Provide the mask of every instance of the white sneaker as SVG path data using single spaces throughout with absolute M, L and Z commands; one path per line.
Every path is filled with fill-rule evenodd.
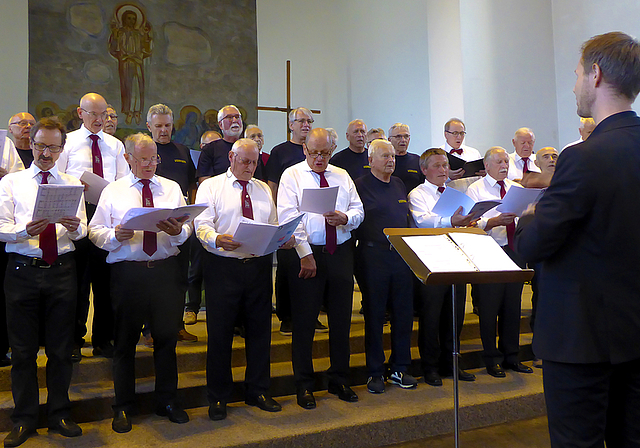
M 184 314 L 184 321 L 185 325 L 192 325 L 197 323 L 197 315 L 195 312 L 191 311 L 186 311 Z
M 408 389 L 417 387 L 417 380 L 412 376 L 404 372 L 393 372 L 390 376 L 388 380 L 391 383 L 400 386 L 401 388 Z

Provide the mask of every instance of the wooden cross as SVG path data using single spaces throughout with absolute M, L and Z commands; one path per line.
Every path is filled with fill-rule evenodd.
M 284 112 L 286 113 L 285 120 L 286 118 L 287 141 L 291 140 L 290 139 L 290 134 L 289 123 L 288 118 L 289 114 L 293 109 L 291 106 L 291 96 L 290 73 L 290 60 L 287 60 L 286 63 L 286 107 L 277 107 L 257 106 L 256 110 Z M 322 112 L 319 110 L 310 109 L 311 112 L 315 114 L 319 114 Z

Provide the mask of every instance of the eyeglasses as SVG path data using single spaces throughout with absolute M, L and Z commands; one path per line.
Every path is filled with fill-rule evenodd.
M 302 124 L 306 124 L 310 125 L 314 123 L 314 120 L 312 119 L 295 119 L 294 121 Z
M 48 145 L 41 143 L 37 142 L 33 142 L 32 145 L 37 151 L 43 152 L 48 149 L 50 153 L 59 153 L 63 150 L 63 146 L 59 145 Z
M 410 138 L 410 134 L 400 134 L 396 135 L 392 135 L 388 137 L 390 138 L 405 139 L 409 140 Z
M 104 112 L 99 113 L 92 111 L 88 111 L 83 108 L 79 108 L 87 114 L 93 119 L 100 118 L 106 118 L 108 115 L 107 111 L 102 111 Z
M 241 116 L 238 114 L 234 114 L 232 115 L 227 115 L 222 118 L 222 120 L 228 119 L 229 120 L 239 120 Z
M 466 132 L 464 131 L 444 131 L 447 133 L 454 135 L 456 137 L 460 136 L 464 137 L 466 134 Z
M 10 123 L 10 125 L 17 125 L 21 127 L 34 126 L 36 121 L 22 120 L 21 121 Z
M 332 153 L 330 152 L 308 152 L 308 155 L 314 159 L 321 158 L 325 159 L 330 157 Z
M 245 166 L 257 166 L 258 162 L 258 160 L 251 160 L 240 156 L 236 154 L 234 158 L 239 163 Z
M 157 165 L 161 164 L 161 158 L 159 155 L 155 156 L 150 159 L 144 159 L 140 160 L 133 155 L 133 154 L 129 153 L 129 155 L 139 163 L 141 167 L 147 167 L 151 165 Z

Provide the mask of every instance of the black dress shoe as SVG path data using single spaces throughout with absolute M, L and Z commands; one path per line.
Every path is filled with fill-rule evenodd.
M 282 410 L 282 406 L 272 398 L 263 394 L 256 396 L 248 397 L 244 400 L 246 404 L 252 406 L 256 406 L 265 411 L 270 412 L 278 412 Z
M 458 379 L 461 381 L 472 382 L 476 380 L 476 376 L 474 374 L 467 372 L 463 369 L 459 369 L 458 372 Z
M 442 386 L 443 384 L 442 379 L 438 372 L 435 370 L 428 370 L 426 371 L 425 372 L 424 379 L 425 383 L 426 383 L 432 386 Z
M 31 434 L 35 433 L 35 431 L 23 423 L 20 422 L 15 424 L 9 434 L 5 437 L 4 442 L 4 447 L 16 447 L 22 444 L 28 439 Z
M 341 384 L 342 385 L 333 384 L 329 384 L 328 391 L 330 393 L 338 396 L 338 398 L 344 401 L 351 402 L 358 402 L 358 396 L 349 386 Z
M 132 427 L 130 419 L 128 415 L 125 411 L 121 410 L 122 411 L 116 411 L 112 423 L 112 428 L 115 432 L 120 433 L 126 433 L 131 431 Z
M 486 369 L 487 373 L 492 376 L 498 378 L 502 378 L 506 377 L 505 371 L 502 368 L 499 364 L 495 364 L 491 366 L 487 366 Z
M 3 359 L 0 359 L 0 367 L 7 367 L 11 365 L 11 361 L 9 357 L 5 355 Z
M 226 403 L 221 401 L 217 401 L 217 402 L 210 404 L 208 411 L 209 419 L 216 421 L 225 419 L 227 416 Z
M 532 368 L 527 366 L 520 362 L 513 363 L 509 363 L 505 362 L 503 365 L 504 369 L 512 370 L 516 372 L 523 373 L 533 373 L 533 369 Z
M 175 404 L 169 404 L 165 406 L 159 406 L 156 410 L 156 414 L 159 416 L 164 416 L 168 417 L 170 421 L 179 424 L 186 423 L 189 421 L 189 417 L 187 413 L 179 406 Z
M 304 389 L 297 392 L 297 404 L 301 407 L 305 409 L 315 409 L 316 405 L 315 399 L 312 392 L 308 389 Z
M 82 429 L 74 422 L 68 418 L 61 418 L 53 424 L 49 425 L 49 430 L 58 431 L 62 435 L 66 437 L 77 437 L 82 435 Z
M 107 342 L 107 343 L 99 345 L 94 347 L 92 351 L 93 356 L 101 356 L 109 359 L 113 358 L 115 350 L 113 344 L 112 346 L 111 342 Z
M 74 347 L 71 354 L 71 361 L 74 363 L 80 362 L 82 358 L 80 346 L 74 346 Z

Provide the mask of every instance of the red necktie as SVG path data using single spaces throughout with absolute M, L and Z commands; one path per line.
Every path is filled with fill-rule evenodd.
M 88 135 L 92 141 L 91 149 L 92 151 L 92 163 L 93 173 L 103 178 L 103 171 L 102 158 L 98 143 L 99 136 L 95 134 Z
M 529 159 L 528 157 L 524 157 L 522 158 L 523 164 L 523 174 L 526 173 L 527 173 L 531 170 L 528 169 L 528 163 Z
M 463 151 L 464 150 L 460 148 L 458 149 L 453 149 L 452 147 L 451 153 L 456 153 L 454 154 L 462 155 Z
M 512 249 L 513 247 L 513 243 L 515 231 L 515 222 L 512 222 L 506 226 L 507 234 L 508 244 Z M 497 183 L 500 187 L 500 193 L 501 199 L 505 197 L 506 191 L 504 181 L 497 181 Z
M 251 199 L 248 193 L 247 188 L 248 181 L 238 180 L 238 181 L 242 186 L 241 200 L 242 204 L 242 209 L 243 217 L 245 217 L 253 220 L 253 215 L 252 204 Z
M 445 187 L 441 186 L 437 188 L 437 191 L 442 194 L 445 190 Z
M 144 231 L 143 236 L 143 250 L 147 255 L 152 256 L 156 252 L 157 248 L 157 237 L 156 232 Z M 153 207 L 153 196 L 150 187 L 150 179 L 140 179 L 140 181 L 143 185 L 142 192 L 142 197 L 143 207 Z
M 331 225 L 325 220 L 326 238 L 326 249 L 330 254 L 334 253 L 337 247 L 337 240 L 336 227 Z M 320 188 L 329 187 L 328 183 L 325 176 L 325 172 L 319 172 L 320 180 Z
M 39 234 L 39 247 L 42 251 L 42 260 L 51 265 L 54 263 L 58 256 L 57 241 L 55 223 L 49 223 L 43 232 Z M 42 179 L 40 184 L 48 184 L 48 177 L 50 173 L 41 171 Z

